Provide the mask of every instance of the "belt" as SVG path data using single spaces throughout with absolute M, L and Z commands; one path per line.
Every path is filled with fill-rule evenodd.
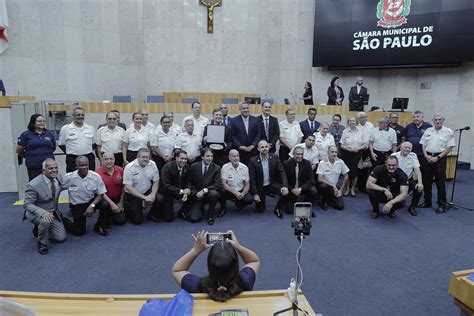
M 436 153 L 428 152 L 427 153 L 428 155 L 433 156 L 437 156 L 441 154 L 441 152 Z

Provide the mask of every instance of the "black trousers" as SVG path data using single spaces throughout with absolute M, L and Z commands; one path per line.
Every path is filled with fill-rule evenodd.
M 369 199 L 372 206 L 372 211 L 376 213 L 380 213 L 380 209 L 379 207 L 381 203 L 385 203 L 388 202 L 387 198 L 384 192 L 380 191 L 372 190 L 368 190 Z M 388 213 L 390 214 L 394 213 L 397 209 L 403 208 L 405 205 L 405 201 L 401 201 L 403 202 L 395 203 L 393 206 L 390 212 Z
M 246 206 L 251 204 L 255 201 L 250 193 L 245 194 L 244 198 L 240 200 L 236 199 L 234 195 L 228 191 L 224 190 L 220 195 L 220 201 L 221 209 L 226 209 L 226 200 L 233 200 L 237 206 L 238 210 L 241 210 Z
M 118 166 L 123 167 L 123 154 L 121 153 L 115 153 L 114 155 L 115 161 L 114 165 Z
M 137 197 L 130 195 L 132 194 L 125 193 L 124 202 L 125 215 L 128 220 L 134 224 L 138 225 L 144 223 L 144 216 L 143 211 L 145 207 L 143 200 Z M 163 204 L 164 198 L 161 193 L 157 192 L 154 203 L 152 204 L 150 209 L 149 214 L 159 218 L 159 209 Z M 146 195 L 150 194 L 151 190 L 150 190 L 144 194 Z
M 371 169 L 372 168 L 367 168 L 363 169 L 357 169 L 357 173 L 358 177 L 357 185 L 360 192 L 367 192 L 366 185 Z M 361 150 L 361 159 L 367 159 L 367 157 L 370 157 L 370 153 L 368 149 L 364 149 L 366 150 Z
M 72 222 L 66 218 L 63 219 L 63 223 L 67 231 L 72 234 L 78 236 L 84 235 L 86 232 L 86 221 L 87 217 L 83 214 L 86 210 L 89 205 L 93 202 L 93 199 L 87 203 L 72 205 L 74 204 L 70 204 L 70 210 L 72 214 L 73 220 Z M 95 225 L 97 226 L 101 226 L 105 227 L 106 223 L 106 213 L 104 209 L 102 203 L 97 203 L 95 210 L 99 210 L 99 216 L 97 221 Z
M 418 206 L 422 193 L 423 192 L 418 192 L 418 191 L 415 187 L 418 182 L 413 179 L 409 179 L 409 190 L 412 191 L 412 195 L 411 206 L 416 207 Z
M 294 203 L 296 203 L 298 199 L 298 196 L 294 195 L 290 190 L 290 192 L 285 198 L 285 213 L 290 214 L 294 213 Z M 299 196 L 303 196 L 305 202 L 311 202 L 315 199 L 317 195 L 317 191 L 316 186 L 311 186 L 307 189 L 302 191 L 301 195 Z
M 447 202 L 446 195 L 446 167 L 447 159 L 448 158 L 444 157 L 435 163 L 431 164 L 425 160 L 423 167 L 422 174 L 424 189 L 424 198 L 425 202 L 431 203 L 432 199 L 432 191 L 433 177 L 437 188 L 438 193 L 438 197 L 437 202 L 438 206 L 445 206 Z M 440 153 L 427 153 L 433 156 L 438 156 Z
M 197 199 L 196 196 L 190 197 L 188 199 L 183 205 L 182 209 L 189 221 L 194 223 L 199 221 L 202 219 L 204 212 L 205 204 L 209 204 L 208 213 L 208 218 L 214 218 L 215 209 L 216 205 L 220 198 L 220 194 L 215 190 L 209 190 L 207 194 L 204 195 L 201 199 Z
M 77 170 L 76 163 L 76 158 L 78 157 L 77 155 L 67 154 L 66 157 L 66 172 L 72 172 L 76 170 Z M 91 153 L 81 156 L 85 156 L 88 158 L 89 164 L 89 170 L 95 171 L 96 164 L 95 163 L 95 156 L 91 151 Z
M 333 187 L 330 186 L 325 183 L 319 183 L 318 181 L 318 189 L 320 193 L 322 201 L 327 203 L 333 207 L 338 210 L 343 210 L 344 208 L 344 202 L 342 196 L 338 197 L 335 194 Z
M 153 158 L 153 160 L 156 164 L 160 175 L 161 177 L 161 171 L 165 163 L 166 163 L 164 159 L 157 155 L 153 154 L 152 156 Z
M 28 176 L 29 180 L 30 181 L 39 175 L 42 174 L 42 168 L 33 168 L 27 167 Z
M 266 208 L 266 196 L 269 195 L 278 195 L 279 197 L 277 204 L 275 208 L 280 209 L 278 210 L 283 210 L 285 207 L 286 202 L 284 197 L 282 196 L 281 195 L 281 186 L 277 186 L 267 185 L 269 186 L 264 186 L 263 189 L 258 191 L 258 195 L 260 196 L 260 202 L 256 203 L 256 208 L 257 212 L 264 212 Z
M 372 158 L 372 171 L 376 166 L 385 164 L 385 159 L 393 153 L 391 150 L 385 152 L 374 150 L 373 150 L 376 155 L 377 155 L 377 159 L 374 161 Z
M 96 206 L 96 208 L 103 210 L 104 214 L 104 218 L 102 224 L 106 227 L 111 225 L 112 223 L 116 225 L 121 225 L 125 224 L 126 220 L 125 211 L 117 213 L 112 212 L 110 205 L 105 199 L 102 199 Z
M 138 151 L 135 151 L 127 150 L 126 159 L 129 163 L 136 159 Z
M 282 163 L 287 160 L 289 159 L 289 157 L 290 149 L 286 147 L 287 146 L 281 144 L 279 150 L 279 158 Z

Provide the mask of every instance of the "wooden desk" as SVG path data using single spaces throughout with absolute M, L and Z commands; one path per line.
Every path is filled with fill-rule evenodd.
M 165 99 L 165 102 L 170 103 L 180 103 L 182 98 L 194 98 L 198 99 L 202 103 L 211 103 L 220 104 L 224 98 L 236 98 L 240 101 L 244 100 L 246 96 L 251 97 L 260 97 L 260 94 L 252 93 L 226 93 L 194 92 L 162 92 Z
M 157 298 L 170 299 L 175 294 L 151 295 L 118 295 L 49 293 L 4 291 L 0 291 L 0 296 L 4 297 L 32 308 L 39 316 L 54 315 L 66 315 L 71 316 L 78 315 L 85 316 L 114 315 L 112 316 L 138 315 L 142 305 L 150 298 Z M 207 299 L 205 294 L 193 294 L 194 298 L 193 315 L 201 315 L 206 316 L 212 313 L 218 312 L 223 309 L 240 308 L 248 308 L 249 314 L 253 316 L 270 315 L 274 312 L 284 309 L 290 306 L 289 300 L 286 295 L 286 290 L 276 290 L 272 291 L 261 291 L 245 292 L 225 303 L 219 303 Z M 314 311 L 309 304 L 304 295 L 300 294 L 298 297 L 300 307 L 308 311 L 310 315 L 316 315 Z M 289 313 L 282 315 L 293 315 Z
M 467 277 L 474 273 L 474 269 L 469 269 L 471 270 L 467 270 L 452 272 L 449 284 L 448 294 L 454 297 L 454 304 L 459 307 L 462 311 L 468 315 L 474 315 L 474 282 L 467 279 Z
M 446 179 L 448 179 L 449 180 L 454 178 L 454 175 L 456 166 L 455 164 L 457 156 L 457 153 L 453 152 L 452 152 L 448 154 L 446 164 Z
M 13 102 L 24 101 L 36 101 L 36 97 L 34 96 L 0 96 L 0 107 L 3 108 L 7 108 L 11 107 L 11 103 Z

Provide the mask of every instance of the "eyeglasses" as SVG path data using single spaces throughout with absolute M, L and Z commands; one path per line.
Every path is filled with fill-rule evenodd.
M 172 122 L 170 121 L 163 121 L 162 124 L 169 124 Z

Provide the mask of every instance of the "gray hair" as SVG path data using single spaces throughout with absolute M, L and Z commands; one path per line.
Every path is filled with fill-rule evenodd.
M 386 116 L 381 116 L 378 121 L 378 122 L 382 122 L 387 123 L 389 122 L 389 118 Z
M 360 118 L 362 116 L 366 116 L 368 115 L 364 112 L 358 112 L 357 114 L 357 118 Z
M 137 153 L 137 156 L 141 154 L 142 153 L 150 153 L 150 150 L 147 148 L 140 148 Z
M 433 114 L 433 119 L 437 117 L 439 117 L 443 119 L 445 119 L 444 115 L 439 112 Z
M 42 168 L 43 170 L 46 169 L 46 168 L 48 164 L 53 162 L 57 164 L 57 163 L 54 159 L 50 158 L 45 159 L 42 163 Z
M 194 121 L 190 118 L 188 119 L 186 119 L 184 123 L 185 125 L 189 124 L 187 123 L 191 121 L 193 124 L 194 126 Z

